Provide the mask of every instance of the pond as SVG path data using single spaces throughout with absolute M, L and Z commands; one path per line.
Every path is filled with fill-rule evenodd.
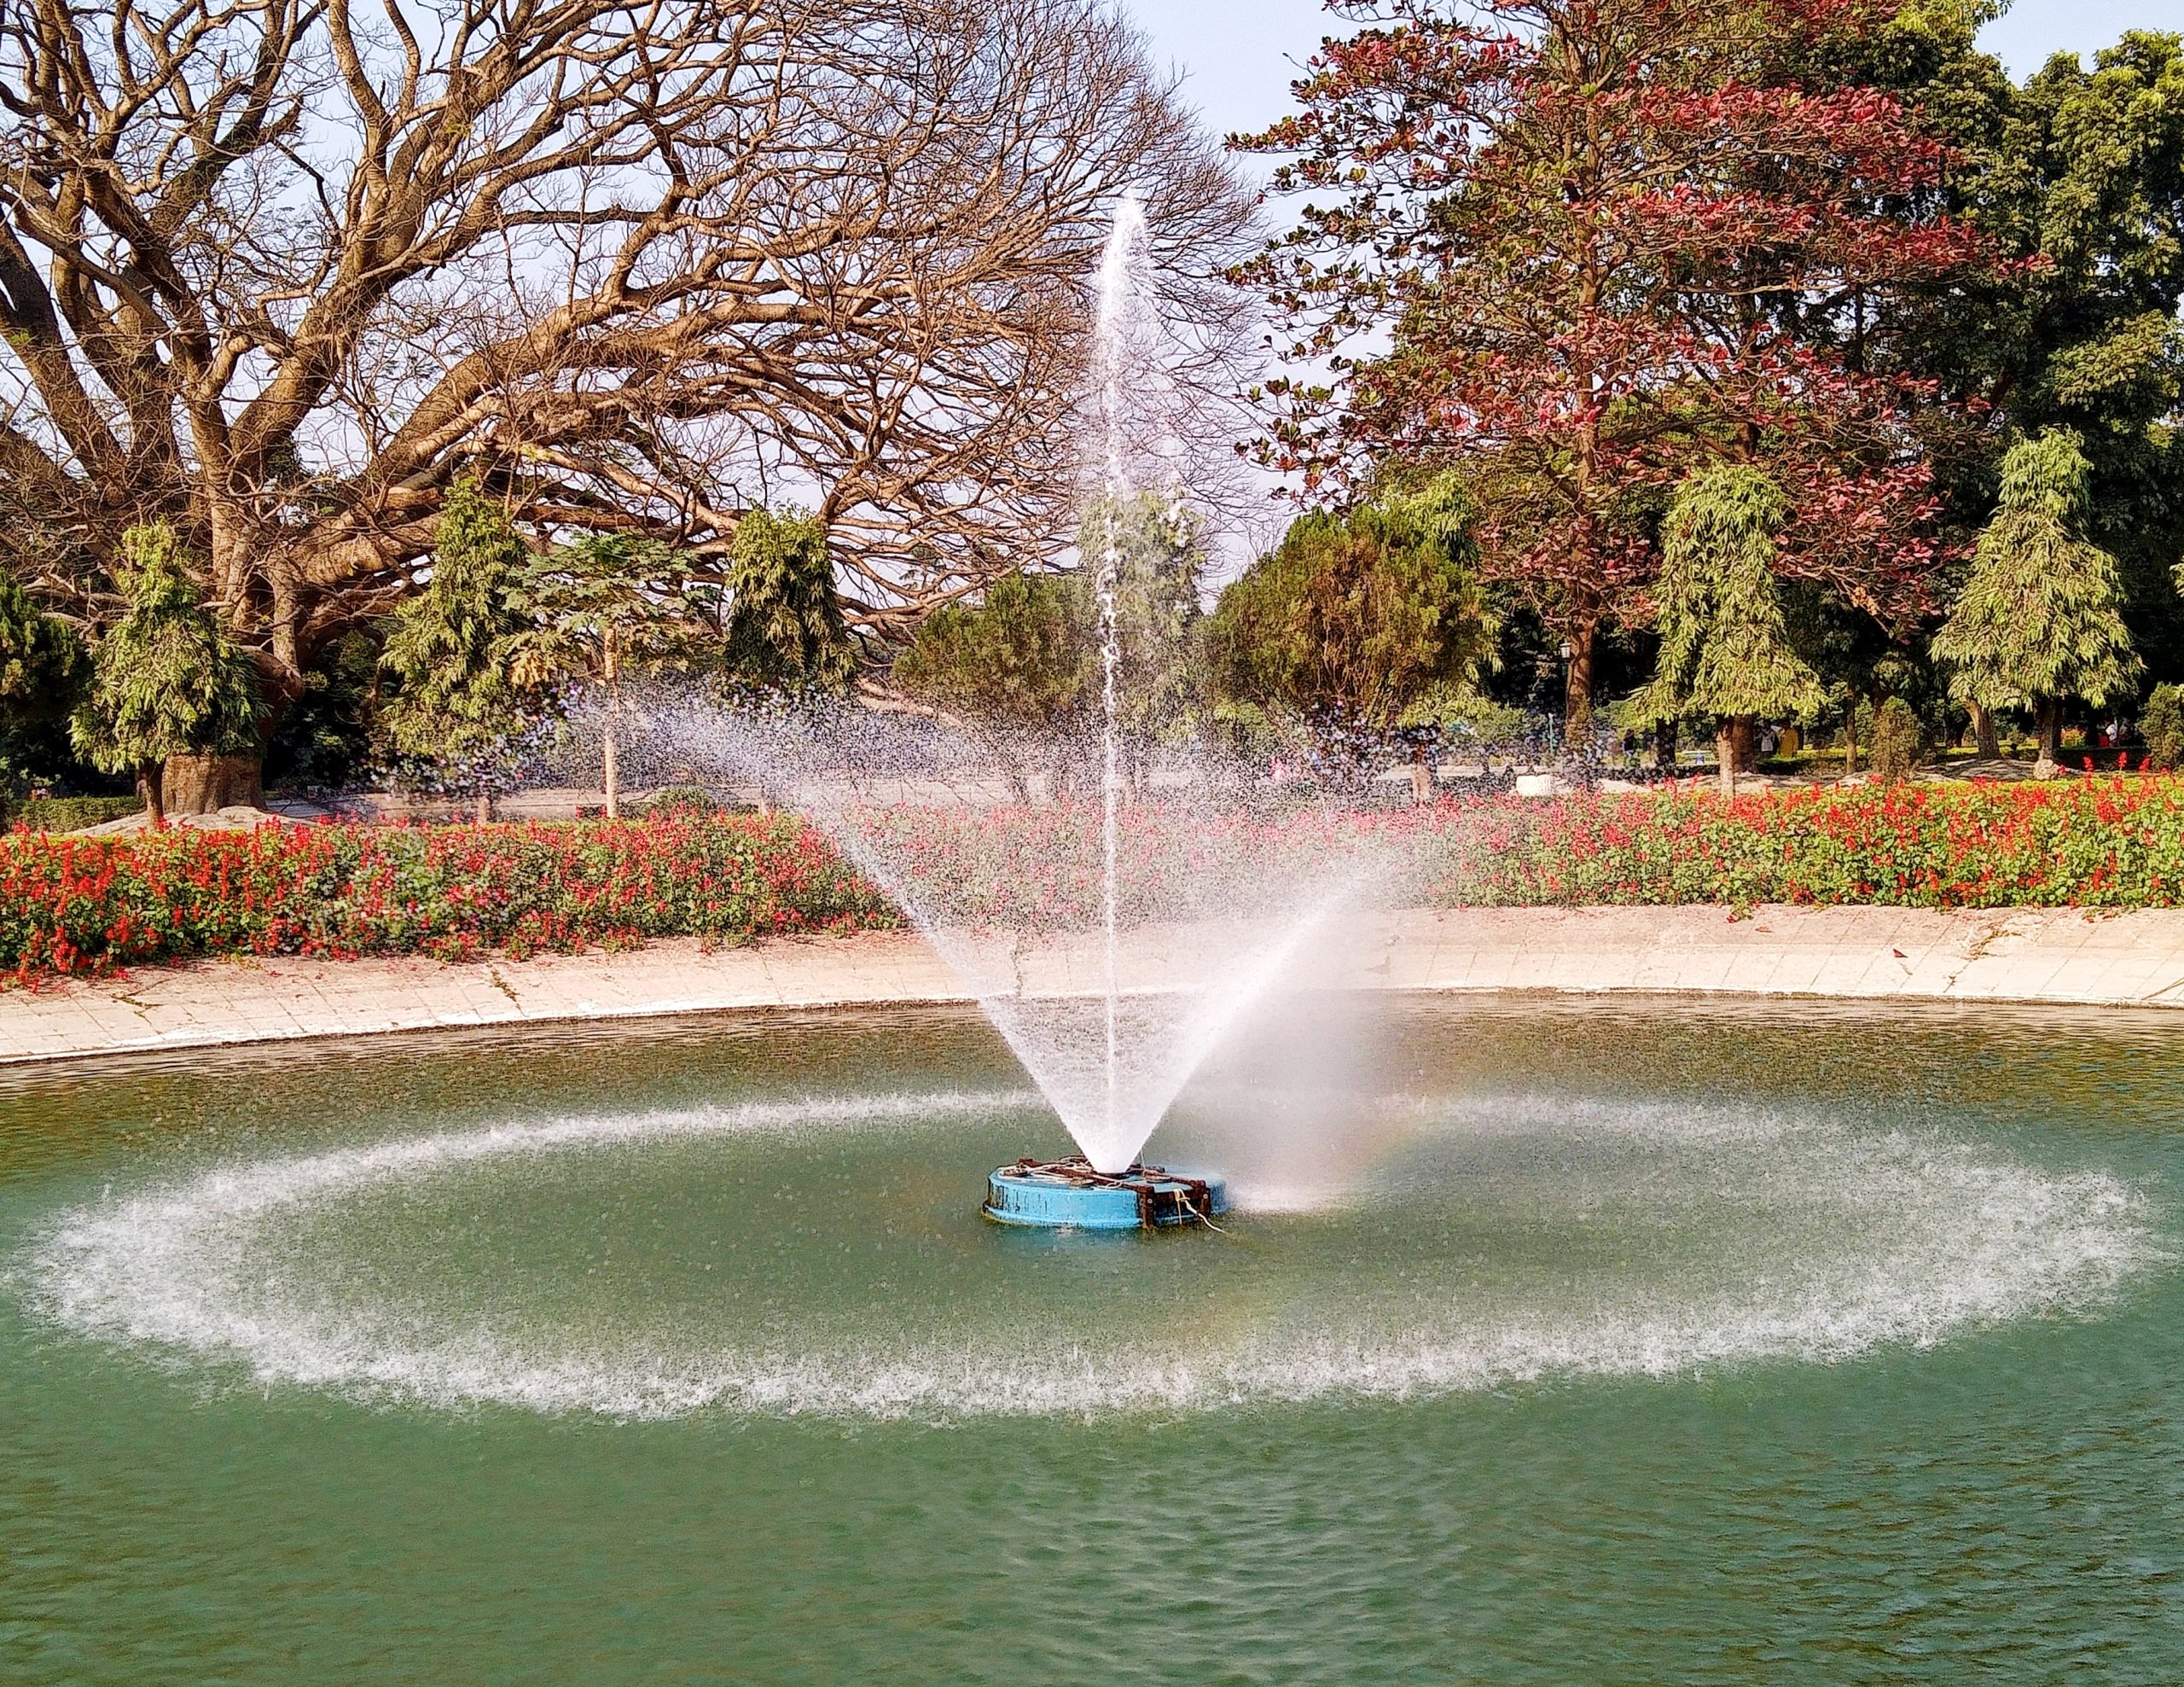
M 779 1015 L 397 1038 L 11 1072 L 0 1091 L 0 1676 L 12 1681 L 734 1682 L 1914 1681 L 2184 1678 L 2184 1350 L 2176 1172 L 2184 1168 L 2184 1021 L 2163 1016 L 1592 998 L 1294 998 L 1215 1062 L 1151 1144 L 1166 1162 L 1228 1172 L 1243 1200 L 1218 1231 L 1111 1238 L 1008 1232 L 978 1217 L 988 1169 L 1067 1143 L 970 1009 Z

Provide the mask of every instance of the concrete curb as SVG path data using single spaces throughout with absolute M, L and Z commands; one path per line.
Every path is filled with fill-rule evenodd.
M 1738 919 L 1720 907 L 1407 910 L 1376 915 L 1346 929 L 1345 952 L 1319 970 L 1328 986 L 1425 992 L 1687 992 L 1869 1000 L 1940 1000 L 2147 1007 L 2184 1007 L 2184 910 L 2096 916 L 2073 910 L 1955 910 L 1763 906 Z M 286 957 L 139 970 L 125 979 L 67 981 L 0 995 L 0 1064 L 407 1030 L 771 1009 L 962 1002 L 969 992 L 920 936 L 872 932 L 851 937 L 782 939 L 707 954 L 693 940 L 668 940 L 634 952 L 444 963 L 404 957 L 338 962 Z M 1188 933 L 1169 933 L 1161 952 L 1187 957 Z

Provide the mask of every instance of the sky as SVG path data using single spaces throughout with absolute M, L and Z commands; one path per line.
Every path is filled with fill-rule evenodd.
M 1287 87 L 1324 34 L 1347 32 L 1344 20 L 1328 16 L 1316 0 L 1120 0 L 1150 36 L 1157 51 L 1187 76 L 1186 93 L 1218 133 L 1258 128 L 1283 113 L 1288 108 Z M 2053 51 L 2075 50 L 2086 56 L 2132 27 L 2184 31 L 2184 0 L 2016 0 L 2007 13 L 1982 32 L 1982 43 L 2019 77 L 2038 67 Z

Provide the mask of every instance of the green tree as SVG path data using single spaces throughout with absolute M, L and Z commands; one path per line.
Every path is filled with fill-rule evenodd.
M 1782 598 L 1775 579 L 1776 538 L 1790 514 L 1787 500 L 1770 479 L 1750 465 L 1728 464 L 1702 470 L 1682 484 L 1664 527 L 1662 569 L 1657 586 L 1661 644 L 1655 678 L 1642 695 L 1642 711 L 1657 722 L 1697 715 L 1721 722 L 1718 743 L 1722 788 L 1734 793 L 1739 765 L 1756 716 L 1815 713 L 1826 702 L 1819 677 L 1792 645 Z
M 1214 688 L 1224 702 L 1292 713 L 1342 737 L 1364 741 L 1394 730 L 1420 697 L 1472 685 L 1493 649 L 1497 621 L 1478 579 L 1467 508 L 1458 495 L 1444 492 L 1433 497 L 1387 497 L 1339 515 L 1310 514 L 1292 523 L 1278 546 L 1224 590 L 1205 625 L 1205 639 Z
M 13 579 L 0 573 L 0 777 L 15 783 L 27 776 L 35 759 L 66 751 L 66 725 L 77 704 L 85 666 L 82 645 L 68 624 L 43 611 Z
M 945 605 L 926 619 L 892 671 L 895 683 L 913 700 L 956 716 L 993 745 L 1020 800 L 1029 799 L 1017 746 L 1026 737 L 1045 738 L 1051 748 L 1077 722 L 1099 687 L 1095 611 L 1088 583 L 1082 575 L 1037 575 L 1014 572 L 993 583 L 979 603 Z M 1066 754 L 1057 760 L 1057 789 L 1065 782 Z
M 726 631 L 725 667 L 730 679 L 766 689 L 838 693 L 847 686 L 857 666 L 835 584 L 825 528 L 814 518 L 793 509 L 778 515 L 756 507 L 744 513 L 735 529 L 730 552 L 728 583 L 729 616 Z
M 525 622 L 506 645 L 511 678 L 526 691 L 542 690 L 562 677 L 578 677 L 599 685 L 603 694 L 601 745 L 606 812 L 609 819 L 620 817 L 619 749 L 622 687 L 625 676 L 689 666 L 701 642 L 686 588 L 688 569 L 683 558 L 658 539 L 619 534 L 589 538 L 531 558 L 510 596 L 511 608 Z
M 384 622 L 351 629 L 321 652 L 314 666 L 305 672 L 302 692 L 279 713 L 268 736 L 264 774 L 269 782 L 286 778 L 331 788 L 350 783 L 370 770 L 380 743 L 379 706 L 382 691 L 381 646 Z
M 1950 207 L 2007 262 L 1907 297 L 1889 311 L 1858 306 L 1833 315 L 1854 359 L 1937 381 L 1944 395 L 1981 401 L 2008 426 L 1948 443 L 1939 453 L 1955 521 L 1969 532 L 1992 511 L 2002 457 L 2011 439 L 2060 428 L 2077 432 L 2089 465 L 2087 537 L 2118 560 L 2135 642 L 2169 678 L 2184 673 L 2184 605 L 2169 588 L 2168 572 L 2184 549 L 2184 437 L 2174 425 L 2184 397 L 2184 38 L 2173 32 L 2133 31 L 2090 58 L 2059 53 L 2019 84 L 1975 44 L 1977 29 L 2001 7 L 1970 0 L 1921 0 L 1879 25 L 1837 34 L 1826 57 L 1803 70 L 1811 85 L 1874 83 L 1914 106 L 1953 151 L 1943 186 Z
M 156 821 L 164 812 L 165 767 L 170 757 L 250 755 L 259 750 L 259 689 L 253 666 L 204 606 L 201 591 L 190 578 L 174 527 L 161 521 L 129 528 L 123 535 L 118 582 L 127 606 L 121 618 L 100 640 L 93 655 L 93 683 L 71 726 L 76 751 L 104 772 L 133 773 L 149 815 Z
M 1116 713 L 1127 776 L 1133 786 L 1141 778 L 1146 759 L 1156 742 L 1187 737 L 1205 729 L 1208 713 L 1204 665 L 1196 631 L 1203 616 L 1199 585 L 1205 562 L 1200 522 L 1187 505 L 1174 498 L 1148 492 L 1127 500 L 1101 500 L 1089 511 L 1080 526 L 1079 550 L 1089 568 L 1100 566 L 1111 544 L 1115 556 Z
M 1923 729 L 1916 712 L 1902 696 L 1888 697 L 1873 714 L 1872 771 L 1876 778 L 1893 783 L 1910 777 L 1926 749 Z
M 524 627 L 514 605 L 530 554 L 501 503 L 487 496 L 473 476 L 465 476 L 450 487 L 438 532 L 431 579 L 398 608 L 380 660 L 400 682 L 400 690 L 383 705 L 380 721 L 389 744 L 399 755 L 431 765 L 447 785 L 475 796 L 479 821 L 490 819 L 494 790 L 507 779 L 509 745 L 535 716 L 536 696 L 510 673 L 508 642 Z
M 2135 686 L 2140 667 L 2122 617 L 2123 588 L 2115 559 L 2085 537 L 2090 467 L 2076 433 L 2051 428 L 2013 445 L 2003 461 L 1999 507 L 1977 541 L 1970 574 L 1931 646 L 1934 657 L 1949 667 L 1951 695 L 1988 709 L 2030 707 L 2035 711 L 2042 759 L 2055 759 L 2062 701 L 2075 695 L 2097 706 Z
M 2184 765 L 2184 688 L 2172 683 L 2154 686 L 2141 718 L 2140 727 L 2146 746 L 2146 759 L 2153 770 L 2173 772 Z

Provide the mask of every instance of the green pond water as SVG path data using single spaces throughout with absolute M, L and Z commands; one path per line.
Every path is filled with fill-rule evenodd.
M 1244 1199 L 1222 1233 L 1098 1239 L 1005 1232 L 976 1213 L 990 1166 L 1066 1145 L 993 1036 L 968 1012 L 845 1013 L 398 1039 L 0 1073 L 0 1681 L 29 1683 L 2150 1682 L 2184 1681 L 2183 1020 L 2161 1016 L 1509 1000 L 1297 1001 L 1215 1062 L 1149 1150 L 1171 1164 L 1228 1172 Z

